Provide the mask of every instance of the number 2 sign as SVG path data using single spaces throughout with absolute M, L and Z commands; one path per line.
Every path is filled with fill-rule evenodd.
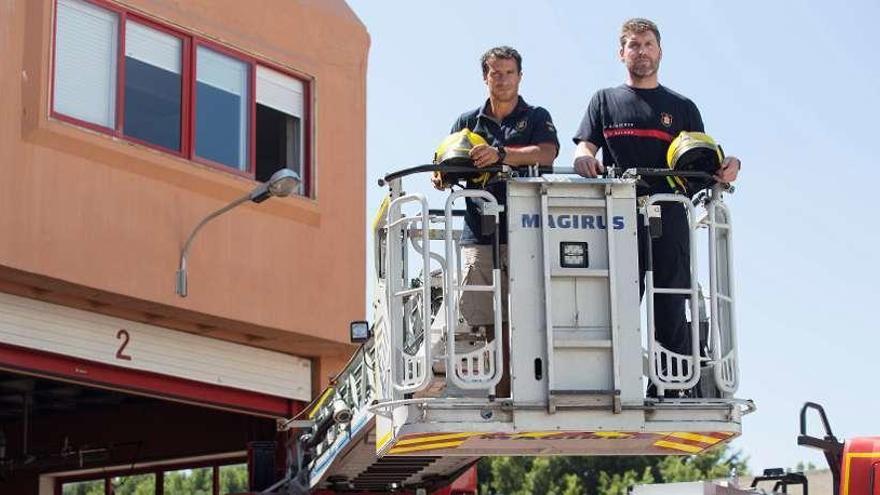
M 116 334 L 116 338 L 121 341 L 121 342 L 115 356 L 118 359 L 127 361 L 131 361 L 132 357 L 129 355 L 124 353 L 125 349 L 128 344 L 130 340 L 130 335 L 128 331 L 124 329 L 120 329 Z

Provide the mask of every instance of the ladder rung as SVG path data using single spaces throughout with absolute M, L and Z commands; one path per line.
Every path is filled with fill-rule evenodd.
M 418 288 L 409 289 L 397 292 L 396 291 L 394 295 L 399 297 L 401 296 L 405 296 L 409 295 L 420 294 L 422 291 L 424 289 L 420 287 Z
M 609 271 L 606 269 L 572 268 L 558 268 L 554 267 L 551 271 L 551 277 L 568 278 L 609 278 Z
M 494 291 L 494 286 L 478 285 L 459 285 L 455 287 L 460 291 L 486 292 L 490 292 Z
M 429 229 L 429 240 L 445 240 L 445 231 L 442 229 Z M 409 237 L 414 238 L 421 240 L 422 233 L 421 229 L 408 229 L 407 234 Z M 460 231 L 453 231 L 453 240 L 459 240 L 461 235 Z
M 612 348 L 612 342 L 610 339 L 606 340 L 576 339 L 570 339 L 562 338 L 557 334 L 554 340 L 554 348 L 583 348 L 587 349 L 591 348 L 608 349 Z
M 656 288 L 656 286 L 653 290 L 655 294 L 669 294 L 686 295 L 690 295 L 695 291 L 690 288 L 674 289 L 676 288 Z

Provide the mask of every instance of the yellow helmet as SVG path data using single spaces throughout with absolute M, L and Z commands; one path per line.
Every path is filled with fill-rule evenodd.
M 701 171 L 713 176 L 717 172 L 724 158 L 723 151 L 713 138 L 705 133 L 683 131 L 671 142 L 667 152 L 667 166 L 671 169 L 679 171 Z M 712 180 L 704 179 L 691 179 L 686 181 L 679 177 L 669 177 L 670 183 L 674 185 L 672 180 L 686 190 L 694 191 L 708 186 Z M 690 188 L 685 184 L 690 183 Z
M 433 163 L 442 166 L 475 166 L 469 154 L 471 149 L 479 144 L 488 145 L 487 141 L 480 135 L 466 128 L 445 137 L 434 153 Z M 485 185 L 491 175 L 485 172 L 481 173 L 475 167 L 473 172 L 438 172 L 441 178 L 441 182 L 446 186 L 458 183 L 461 179 L 468 179 L 475 184 Z
M 438 164 L 461 165 L 471 165 L 472 161 L 469 155 L 470 150 L 475 146 L 481 144 L 488 144 L 482 136 L 473 132 L 469 128 L 465 128 L 457 132 L 451 134 L 444 139 L 437 148 L 434 154 L 433 164 Z

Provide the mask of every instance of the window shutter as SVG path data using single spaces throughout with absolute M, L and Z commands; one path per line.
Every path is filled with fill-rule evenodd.
M 207 48 L 199 46 L 197 56 L 197 76 L 198 82 L 204 83 L 221 90 L 241 96 L 246 97 L 248 67 L 245 63 Z
M 58 0 L 56 32 L 54 87 L 54 109 L 59 113 L 109 128 L 115 128 L 115 116 L 117 69 L 118 32 L 119 18 L 115 13 L 78 0 Z
M 304 119 L 304 86 L 302 82 L 294 78 L 270 69 L 257 65 L 256 80 L 256 102 L 292 116 Z
M 125 55 L 175 74 L 181 74 L 181 58 L 182 42 L 179 38 L 129 20 L 126 24 L 126 32 Z
M 197 49 L 196 72 L 196 82 L 238 97 L 238 109 L 225 109 L 228 113 L 217 121 L 217 112 L 225 110 L 207 108 L 205 101 L 196 100 L 196 153 L 200 156 L 244 170 L 248 165 L 249 83 L 249 65 L 244 62 L 199 45 Z M 229 123 L 237 124 L 237 129 L 233 129 L 237 136 L 237 142 L 233 149 L 221 141 L 231 137 Z M 215 103 L 230 99 L 221 97 Z M 229 156 L 233 151 L 238 157 Z

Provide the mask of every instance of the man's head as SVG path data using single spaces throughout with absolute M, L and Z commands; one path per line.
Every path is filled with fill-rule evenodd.
M 632 83 L 644 83 L 656 85 L 657 73 L 662 56 L 662 50 L 660 44 L 660 34 L 656 24 L 649 20 L 641 18 L 634 18 L 626 21 L 622 26 L 620 37 L 620 50 L 619 55 L 621 60 L 626 66 Z
M 490 99 L 500 102 L 508 102 L 518 99 L 518 90 L 522 75 L 522 58 L 516 50 L 508 46 L 494 47 L 484 53 L 481 59 L 481 64 L 484 81 L 488 88 Z

